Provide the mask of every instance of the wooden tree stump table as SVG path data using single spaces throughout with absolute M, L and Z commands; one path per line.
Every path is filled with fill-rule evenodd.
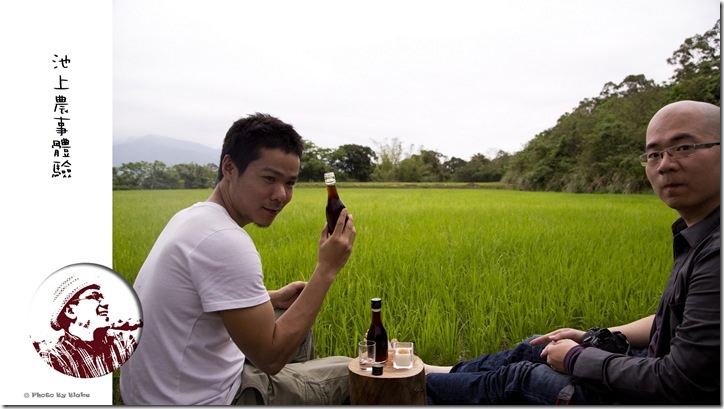
M 360 367 L 357 359 L 351 360 L 348 366 L 349 370 L 350 401 L 351 405 L 423 405 L 427 404 L 426 389 L 426 379 L 424 369 L 424 364 L 419 357 L 415 356 L 413 360 L 413 369 L 395 369 L 390 358 L 384 365 L 382 375 L 372 375 L 371 370 L 365 370 Z

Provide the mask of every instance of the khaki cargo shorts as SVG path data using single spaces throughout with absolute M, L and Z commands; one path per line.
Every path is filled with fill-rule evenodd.
M 247 359 L 244 364 L 240 388 L 237 392 L 233 404 L 238 405 L 340 405 L 349 403 L 348 364 L 352 358 L 337 356 L 314 359 L 314 341 L 313 334 L 311 330 L 295 355 L 291 357 L 288 364 L 276 375 L 268 375 L 257 368 Z M 277 316 L 281 314 L 278 310 Z
M 237 395 L 236 405 L 340 405 L 349 403 L 348 366 L 351 358 L 337 356 L 310 360 L 306 362 L 287 364 L 277 375 L 268 375 L 259 370 L 250 363 L 245 364 L 242 375 L 242 383 Z

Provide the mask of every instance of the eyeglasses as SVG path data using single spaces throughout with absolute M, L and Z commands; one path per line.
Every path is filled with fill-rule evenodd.
M 663 158 L 666 151 L 672 159 L 679 159 L 691 156 L 695 153 L 696 150 L 709 148 L 720 145 L 720 142 L 711 142 L 713 143 L 687 144 L 676 145 L 660 151 L 645 153 L 639 156 L 639 160 L 642 166 L 653 166 L 659 164 Z
M 89 295 L 88 296 L 76 299 L 75 301 L 88 300 L 94 300 L 100 302 L 105 299 L 104 298 L 103 294 L 102 294 L 98 292 L 94 292 Z

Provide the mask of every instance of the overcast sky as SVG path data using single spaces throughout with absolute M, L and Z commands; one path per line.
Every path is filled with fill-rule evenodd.
M 303 137 L 326 149 L 354 143 L 375 149 L 397 137 L 406 150 L 423 148 L 467 160 L 476 152 L 490 156 L 500 149 L 514 154 L 536 135 L 554 126 L 560 116 L 573 110 L 581 100 L 597 96 L 607 82 L 620 83 L 628 74 L 642 74 L 658 83 L 670 80 L 674 67 L 665 62 L 686 39 L 711 29 L 721 13 L 719 0 L 525 0 L 511 1 L 457 0 L 433 1 L 253 0 L 115 0 L 113 7 L 113 140 L 154 134 L 198 142 L 218 149 L 232 121 L 255 112 L 269 113 L 293 125 Z

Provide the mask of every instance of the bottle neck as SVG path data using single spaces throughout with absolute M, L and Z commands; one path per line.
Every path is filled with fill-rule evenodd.
M 338 191 L 337 193 L 336 185 L 332 184 L 333 185 L 327 185 L 327 189 L 328 197 L 333 198 L 339 198 Z
M 379 309 L 373 309 L 372 312 L 372 324 L 374 325 L 376 324 L 381 325 L 382 323 L 381 314 L 381 310 Z

